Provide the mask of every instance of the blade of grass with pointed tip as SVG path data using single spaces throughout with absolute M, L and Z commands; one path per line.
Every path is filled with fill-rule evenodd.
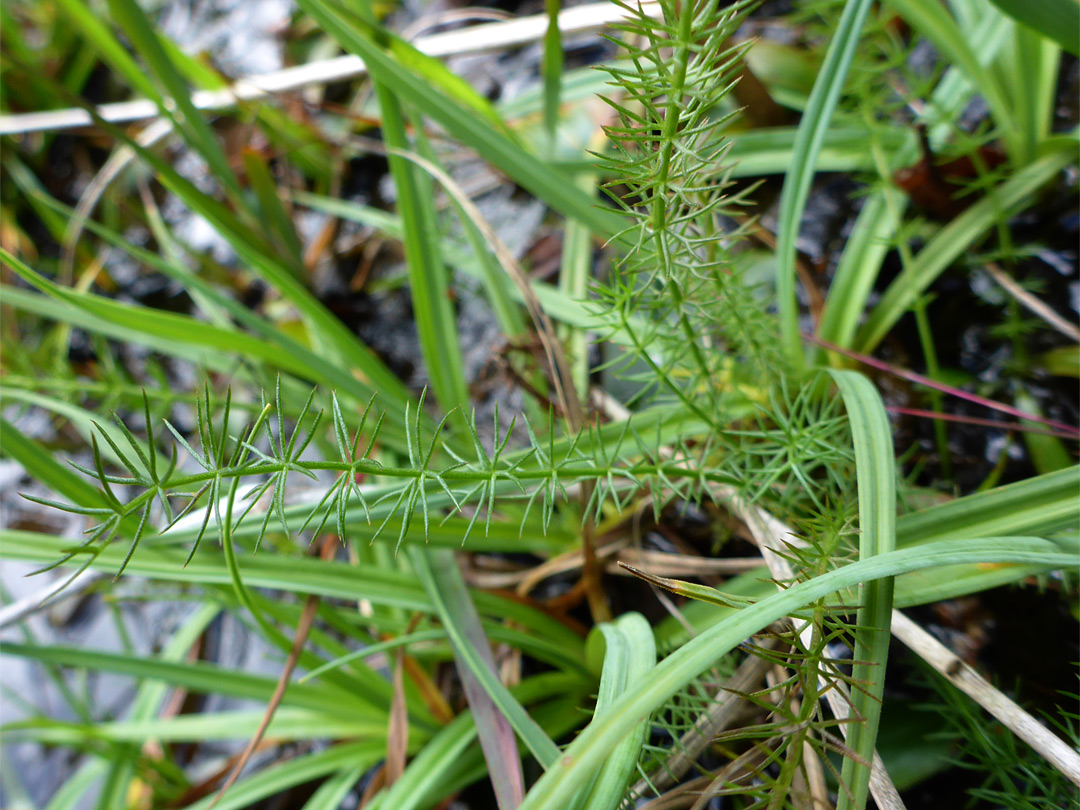
M 947 564 L 1012 562 L 1045 566 L 1047 570 L 1076 567 L 1076 553 L 1062 551 L 1057 544 L 1036 538 L 985 539 L 968 542 L 947 541 L 912 549 L 898 550 L 855 562 L 769 596 L 737 612 L 697 636 L 662 661 L 642 683 L 628 690 L 604 716 L 596 718 L 570 745 L 527 794 L 520 810 L 563 810 L 626 735 L 642 720 L 717 660 L 748 637 L 806 605 L 831 594 L 864 583 L 913 571 Z
M 853 722 L 846 741 L 853 754 L 844 758 L 837 810 L 863 810 L 868 797 L 871 767 L 879 727 L 889 642 L 894 585 L 892 578 L 882 578 L 865 583 L 860 587 L 856 620 L 851 702 Z M 859 560 L 869 560 L 894 550 L 896 539 L 895 457 L 890 426 L 881 397 L 867 378 L 857 372 L 834 370 L 829 372 L 843 397 L 854 441 L 859 509 Z
M 814 176 L 817 158 L 841 93 L 866 18 L 872 5 L 872 0 L 848 0 L 829 47 L 798 129 L 790 168 L 786 174 L 782 191 L 777 229 L 777 254 L 776 287 L 783 345 L 789 361 L 795 369 L 801 369 L 804 361 L 799 325 L 795 267 L 798 230 Z

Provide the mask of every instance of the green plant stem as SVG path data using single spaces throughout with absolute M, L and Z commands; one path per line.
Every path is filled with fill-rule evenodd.
M 372 461 L 352 463 L 328 461 L 301 461 L 288 463 L 268 463 L 234 468 L 230 467 L 178 477 L 162 483 L 162 488 L 172 490 L 220 479 L 236 479 L 248 476 L 271 475 L 289 471 L 297 472 L 334 471 L 353 475 L 378 476 L 403 479 L 425 479 L 435 483 L 440 479 L 448 483 L 467 483 L 529 481 L 550 481 L 570 479 L 599 479 L 609 477 L 622 478 L 631 482 L 640 477 L 657 476 L 672 478 L 699 480 L 710 483 L 738 484 L 740 480 L 730 475 L 714 471 L 694 469 L 684 465 L 641 463 L 629 466 L 602 465 L 598 466 L 560 466 L 556 469 L 526 470 L 516 469 L 491 471 L 450 469 L 441 473 L 406 467 L 386 467 Z M 115 476 L 105 476 L 109 484 L 146 485 L 140 480 Z M 130 507 L 141 505 L 145 496 L 153 493 L 144 493 L 126 504 Z
M 678 39 L 674 55 L 675 69 L 672 76 L 663 125 L 660 146 L 660 157 L 655 188 L 650 197 L 653 238 L 663 271 L 663 277 L 678 316 L 679 326 L 687 340 L 696 364 L 703 375 L 708 376 L 710 368 L 702 354 L 698 341 L 700 336 L 694 330 L 685 312 L 683 293 L 675 274 L 666 235 L 669 225 L 667 218 L 667 199 L 671 162 L 681 117 L 680 110 L 686 88 L 686 79 L 693 43 L 691 39 L 695 10 L 694 3 L 686 3 L 681 9 L 678 24 Z

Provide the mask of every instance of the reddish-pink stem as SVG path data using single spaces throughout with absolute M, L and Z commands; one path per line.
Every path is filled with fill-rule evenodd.
M 1042 424 L 1073 439 L 1080 438 L 1080 429 L 1038 415 L 1025 412 L 1018 409 L 933 380 L 920 374 L 897 367 L 878 359 L 843 348 L 816 336 L 803 335 L 810 341 L 829 350 L 855 360 L 865 365 L 907 380 L 1009 415 L 1021 419 Z
M 1052 436 L 1069 439 L 1076 438 L 1072 435 L 1060 433 L 1054 430 L 1036 427 L 1014 422 L 1000 422 L 989 419 L 948 414 L 925 410 L 891 406 L 887 406 L 886 410 L 891 413 L 931 419 L 996 428 Z

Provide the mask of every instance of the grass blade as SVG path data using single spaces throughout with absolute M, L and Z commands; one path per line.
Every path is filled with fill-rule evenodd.
M 591 632 L 587 647 L 587 655 L 592 663 L 602 659 L 601 676 L 594 717 L 602 717 L 623 693 L 648 678 L 650 672 L 656 664 L 656 648 L 652 628 L 641 614 L 632 612 L 621 616 L 613 622 L 599 625 Z M 626 787 L 635 769 L 650 726 L 649 720 L 645 718 L 617 747 L 601 768 L 584 805 L 584 810 L 615 810 L 622 805 Z
M 506 806 L 502 803 L 516 796 L 521 784 L 520 762 L 512 735 L 506 735 L 512 727 L 542 767 L 550 768 L 559 756 L 559 749 L 496 677 L 489 645 L 463 582 L 453 551 L 410 548 L 410 559 L 450 638 L 463 680 L 470 674 L 481 689 L 470 694 L 470 703 L 476 717 L 480 737 L 492 775 L 493 786 L 500 792 L 500 807 L 516 807 L 521 801 Z M 516 764 L 508 769 L 497 757 L 504 757 Z M 473 703 L 473 694 L 479 699 Z
M 864 583 L 860 588 L 855 633 L 854 663 L 852 671 L 852 713 L 856 720 L 847 737 L 847 743 L 855 756 L 846 757 L 843 764 L 837 810 L 864 809 L 868 796 L 872 761 L 879 727 L 889 643 L 894 584 L 890 577 Z M 895 464 L 891 430 L 881 397 L 867 378 L 854 371 L 831 371 L 844 400 L 854 438 L 859 507 L 859 560 L 868 560 L 894 550 L 896 513 Z
M 20 277 L 51 297 L 75 306 L 106 322 L 123 327 L 134 332 L 174 342 L 186 346 L 199 346 L 216 351 L 261 359 L 281 369 L 300 376 L 304 376 L 304 365 L 294 361 L 272 345 L 238 330 L 217 327 L 184 315 L 124 303 L 100 296 L 72 290 L 53 283 L 0 247 L 0 258 Z
M 390 150 L 388 160 L 397 192 L 397 206 L 401 218 L 412 301 L 421 350 L 432 387 L 444 413 L 458 407 L 467 412 L 469 402 L 464 366 L 453 305 L 450 299 L 447 275 L 439 249 L 440 231 L 436 220 L 431 180 L 410 161 L 396 152 L 410 150 L 400 103 L 384 84 L 377 82 L 376 86 L 382 117 L 382 130 L 384 141 Z
M 169 117 L 188 142 L 207 161 L 215 176 L 234 200 L 240 200 L 242 196 L 239 184 L 217 139 L 203 115 L 192 103 L 189 89 L 143 11 L 134 0 L 109 0 L 109 6 L 113 16 L 123 27 L 128 39 L 147 63 L 152 74 L 162 86 L 176 111 L 157 93 L 153 95 L 163 114 Z
M 803 211 L 811 188 L 817 159 L 846 78 L 865 20 L 872 5 L 871 0 L 849 0 L 846 4 L 798 129 L 791 164 L 783 185 L 777 229 L 777 266 L 776 285 L 783 343 L 789 362 L 797 369 L 802 368 L 804 360 L 798 321 L 798 303 L 795 284 L 796 241 Z

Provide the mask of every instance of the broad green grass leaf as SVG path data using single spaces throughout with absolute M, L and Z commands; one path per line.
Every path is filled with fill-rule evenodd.
M 856 624 L 851 703 L 853 722 L 846 743 L 855 755 L 845 757 L 841 776 L 842 788 L 838 797 L 838 810 L 864 809 L 869 794 L 870 768 L 879 727 L 889 643 L 894 584 L 890 577 L 864 583 L 859 590 Z M 859 560 L 868 560 L 894 550 L 896 543 L 896 510 L 895 459 L 891 430 L 881 397 L 867 378 L 855 371 L 831 371 L 831 375 L 842 395 L 850 422 L 855 447 L 859 513 Z
M 364 768 L 360 766 L 354 766 L 343 770 L 327 779 L 323 782 L 308 801 L 303 805 L 303 810 L 340 810 L 352 789 L 364 774 Z
M 823 134 L 814 166 L 814 172 L 849 172 L 872 171 L 875 167 L 870 150 L 871 144 L 878 140 L 887 153 L 893 154 L 913 144 L 912 134 L 893 128 L 877 128 L 869 131 L 867 127 L 834 121 Z M 798 127 L 772 127 L 731 133 L 726 139 L 732 144 L 725 160 L 732 165 L 731 173 L 732 177 L 755 177 L 763 175 L 788 173 L 793 166 L 796 146 L 801 144 Z
M 799 331 L 795 265 L 798 230 L 814 176 L 817 158 L 841 93 L 866 18 L 872 4 L 871 0 L 848 0 L 829 47 L 798 129 L 791 164 L 784 181 L 777 227 L 777 263 L 776 286 L 783 344 L 790 363 L 799 370 L 803 364 L 803 348 Z
M 197 344 L 181 343 L 127 328 L 107 318 L 94 315 L 85 309 L 71 305 L 52 297 L 9 285 L 0 285 L 0 294 L 5 304 L 20 312 L 36 315 L 45 320 L 83 328 L 96 335 L 147 347 L 164 355 L 179 358 L 190 362 L 198 368 L 226 373 L 235 372 L 237 364 L 233 355 L 223 356 L 221 352 Z
M 342 743 L 316 753 L 303 755 L 269 767 L 237 782 L 221 800 L 214 805 L 215 796 L 210 796 L 189 806 L 186 810 L 210 810 L 211 806 L 218 810 L 245 810 L 258 804 L 261 800 L 283 793 L 294 786 L 312 782 L 329 774 L 346 769 L 368 770 L 385 757 L 385 744 L 382 740 Z
M 151 718 L 140 720 L 103 722 L 90 725 L 49 721 L 29 721 L 3 725 L 3 732 L 21 740 L 31 740 L 51 745 L 77 746 L 80 740 L 87 738 L 127 743 L 144 743 L 151 740 L 166 742 L 198 742 L 216 740 L 247 740 L 257 730 L 265 712 L 260 709 L 216 712 L 203 712 L 166 719 Z M 387 720 L 385 716 L 351 717 L 345 712 L 316 711 L 298 707 L 279 707 L 266 733 L 267 738 L 284 740 L 361 738 L 385 740 Z M 421 734 L 410 734 L 414 752 L 423 739 Z
M 631 612 L 618 617 L 615 621 L 599 625 L 592 630 L 587 645 L 587 655 L 591 661 L 602 659 L 600 682 L 594 718 L 603 716 L 624 692 L 646 680 L 656 664 L 656 648 L 652 629 L 647 620 L 639 613 Z M 600 769 L 584 803 L 584 810 L 616 810 L 623 805 L 626 788 L 637 765 L 642 747 L 648 736 L 650 721 L 645 718 L 616 748 Z
M 1059 69 L 1061 50 L 1056 44 L 1023 25 L 1013 26 L 1012 47 L 994 67 L 1001 76 L 1000 82 L 1008 98 L 1018 132 L 1020 151 L 1017 156 L 1018 163 L 1029 163 L 1037 157 L 1039 147 L 1049 135 L 1054 121 L 1054 107 L 1057 102 Z M 1080 8 L 1079 3 L 1074 5 L 1074 9 Z
M 87 794 L 105 778 L 109 766 L 108 762 L 102 759 L 91 759 L 85 763 L 57 789 L 57 790 L 43 810 L 73 810 L 87 806 Z
M 220 352 L 261 359 L 291 373 L 303 376 L 304 366 L 283 355 L 279 350 L 259 339 L 238 330 L 227 329 L 202 322 L 187 316 L 125 303 L 89 293 L 76 291 L 56 284 L 37 273 L 17 258 L 0 247 L 0 257 L 19 276 L 49 296 L 84 310 L 99 319 L 122 326 L 133 332 L 145 334 L 182 345 L 197 345 Z
M 244 580 L 248 587 L 263 588 L 349 600 L 368 599 L 371 604 L 433 614 L 434 609 L 422 586 L 404 572 L 371 566 L 358 567 L 338 562 L 327 562 L 281 554 L 259 554 L 244 561 Z M 231 585 L 229 573 L 217 552 L 199 552 L 185 568 L 186 550 L 166 546 L 169 535 L 149 539 L 129 564 L 128 572 L 163 581 L 211 585 Z M 481 590 L 471 594 L 482 615 L 515 622 L 546 641 L 563 649 L 562 664 L 583 660 L 584 642 L 574 631 L 536 609 Z M 7 558 L 45 562 L 55 560 L 71 541 L 45 534 L 3 529 L 0 534 Z M 115 570 L 123 556 L 123 549 L 109 547 L 91 565 L 96 570 Z

